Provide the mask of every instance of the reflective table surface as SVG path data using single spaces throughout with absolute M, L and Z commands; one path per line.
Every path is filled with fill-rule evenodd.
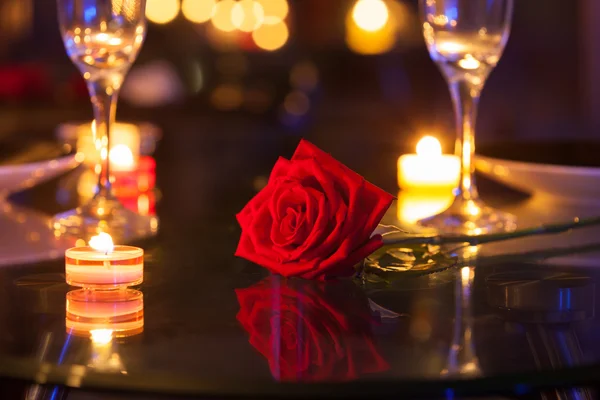
M 217 120 L 159 120 L 165 135 L 157 151 L 157 183 L 161 194 L 155 210 L 162 221 L 157 238 L 139 244 L 146 250 L 144 283 L 122 299 L 91 297 L 83 304 L 64 281 L 63 260 L 0 267 L 0 375 L 8 382 L 25 382 L 28 393 L 50 393 L 67 388 L 175 395 L 262 398 L 266 396 L 298 398 L 334 396 L 347 398 L 400 396 L 449 397 L 456 395 L 526 395 L 548 390 L 563 398 L 592 398 L 600 373 L 600 324 L 596 318 L 598 267 L 594 258 L 596 230 L 590 229 L 565 235 L 532 238 L 478 248 L 480 258 L 463 267 L 407 279 L 392 290 L 367 288 L 352 280 L 314 282 L 270 276 L 266 270 L 233 256 L 240 233 L 234 216 L 264 182 L 277 156 L 289 156 L 300 138 L 281 134 L 275 128 L 226 116 Z M 395 161 L 402 150 L 385 142 L 368 140 L 367 127 L 356 127 L 346 135 L 331 134 L 331 127 L 344 122 L 334 120 L 306 136 L 374 183 L 396 194 Z M 524 224 L 594 213 L 594 207 L 550 203 L 514 193 L 488 182 L 480 182 L 485 200 L 517 214 Z M 56 199 L 60 179 L 11 197 L 10 201 L 51 215 L 73 205 Z M 564 255 L 537 263 L 530 253 L 565 247 Z M 112 315 L 113 327 L 98 329 L 93 323 L 104 315 Z M 394 221 L 400 213 L 395 204 L 385 218 Z

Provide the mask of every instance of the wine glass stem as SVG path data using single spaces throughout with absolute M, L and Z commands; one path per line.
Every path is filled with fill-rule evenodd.
M 100 160 L 100 170 L 98 174 L 98 181 L 96 197 L 109 198 L 112 194 L 111 189 L 109 153 L 111 136 L 111 129 L 115 120 L 116 108 L 118 96 L 118 85 L 103 79 L 87 81 L 89 93 L 91 97 L 96 125 L 94 132 L 94 142 L 100 144 L 99 150 L 101 155 Z
M 449 84 L 456 116 L 457 136 L 455 153 L 460 157 L 461 164 L 459 185 L 455 194 L 465 201 L 478 200 L 478 194 L 475 182 L 473 161 L 475 150 L 475 125 L 480 92 L 480 88 L 473 84 L 464 80 L 458 80 Z

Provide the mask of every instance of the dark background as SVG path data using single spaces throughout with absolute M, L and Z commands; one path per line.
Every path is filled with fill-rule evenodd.
M 134 114 L 141 117 L 214 115 L 217 109 L 233 118 L 248 115 L 280 126 L 278 134 L 290 133 L 308 136 L 318 122 L 339 119 L 355 127 L 359 119 L 365 123 L 366 133 L 341 124 L 330 128 L 328 135 L 338 137 L 355 134 L 385 139 L 394 142 L 393 138 L 417 138 L 424 132 L 432 132 L 445 139 L 445 149 L 450 151 L 453 134 L 453 114 L 445 82 L 428 56 L 421 33 L 416 0 L 390 0 L 402 21 L 395 33 L 395 46 L 383 54 L 361 55 L 351 51 L 345 41 L 345 20 L 355 0 L 289 0 L 291 12 L 286 19 L 291 34 L 285 46 L 276 52 L 263 51 L 252 45 L 250 35 L 240 34 L 227 49 L 219 48 L 210 37 L 215 30 L 210 23 L 193 24 L 180 12 L 173 21 L 162 25 L 151 23 L 147 40 L 122 96 L 119 116 Z M 593 0 L 516 0 L 512 32 L 505 53 L 483 92 L 478 129 L 479 142 L 526 138 L 541 139 L 593 135 L 593 106 L 596 92 L 593 52 L 598 39 L 593 26 L 596 5 Z M 4 112 L 14 106 L 66 110 L 81 109 L 78 115 L 91 117 L 91 107 L 84 108 L 85 89 L 64 51 L 58 29 L 54 0 L 0 0 L 0 85 Z M 308 94 L 310 101 L 308 111 L 302 116 L 286 116 L 282 106 L 292 89 L 289 84 L 290 71 L 299 63 L 308 63 L 318 71 L 318 87 Z M 140 90 L 140 76 L 148 77 L 154 89 Z M 149 92 L 161 101 L 144 101 Z

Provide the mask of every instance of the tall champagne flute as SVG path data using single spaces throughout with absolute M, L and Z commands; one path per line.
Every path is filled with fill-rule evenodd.
M 135 60 L 144 41 L 146 33 L 145 6 L 147 0 L 57 0 L 58 14 L 62 38 L 68 55 L 81 72 L 87 84 L 93 107 L 95 122 L 92 127 L 96 148 L 100 153 L 100 164 L 96 166 L 98 174 L 98 183 L 96 195 L 90 202 L 78 208 L 56 216 L 54 226 L 66 231 L 76 233 L 91 232 L 99 230 L 110 231 L 123 236 L 140 236 L 155 228 L 156 222 L 127 210 L 113 195 L 111 188 L 110 164 L 108 154 L 111 130 L 115 120 L 116 106 L 120 88 L 130 67 Z
M 488 76 L 500 59 L 509 36 L 513 5 L 513 0 L 420 0 L 425 40 L 431 57 L 439 67 L 449 86 L 456 116 L 457 133 L 456 152 L 461 160 L 461 167 L 459 185 L 455 192 L 455 199 L 451 206 L 442 213 L 420 222 L 423 225 L 433 227 L 444 233 L 455 233 L 475 235 L 486 233 L 511 230 L 515 228 L 515 218 L 511 215 L 485 206 L 479 197 L 474 179 L 475 127 L 478 103 L 482 89 Z

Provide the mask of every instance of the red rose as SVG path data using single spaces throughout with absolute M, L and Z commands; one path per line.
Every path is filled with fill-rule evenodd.
M 381 236 L 370 236 L 393 201 L 392 196 L 372 184 L 309 142 L 302 140 L 291 160 L 280 158 L 274 167 L 267 186 L 254 197 L 237 216 L 242 232 L 236 255 L 247 259 L 283 276 L 297 276 L 310 279 L 352 275 L 355 264 L 382 246 Z
M 339 381 L 356 379 L 363 374 L 387 371 L 389 365 L 378 352 L 372 337 L 370 325 L 373 321 L 368 307 L 367 300 L 352 282 L 319 283 L 272 276 L 249 288 L 236 290 L 240 308 L 237 318 L 246 331 L 250 333 L 249 341 L 268 361 L 274 379 L 285 381 Z

